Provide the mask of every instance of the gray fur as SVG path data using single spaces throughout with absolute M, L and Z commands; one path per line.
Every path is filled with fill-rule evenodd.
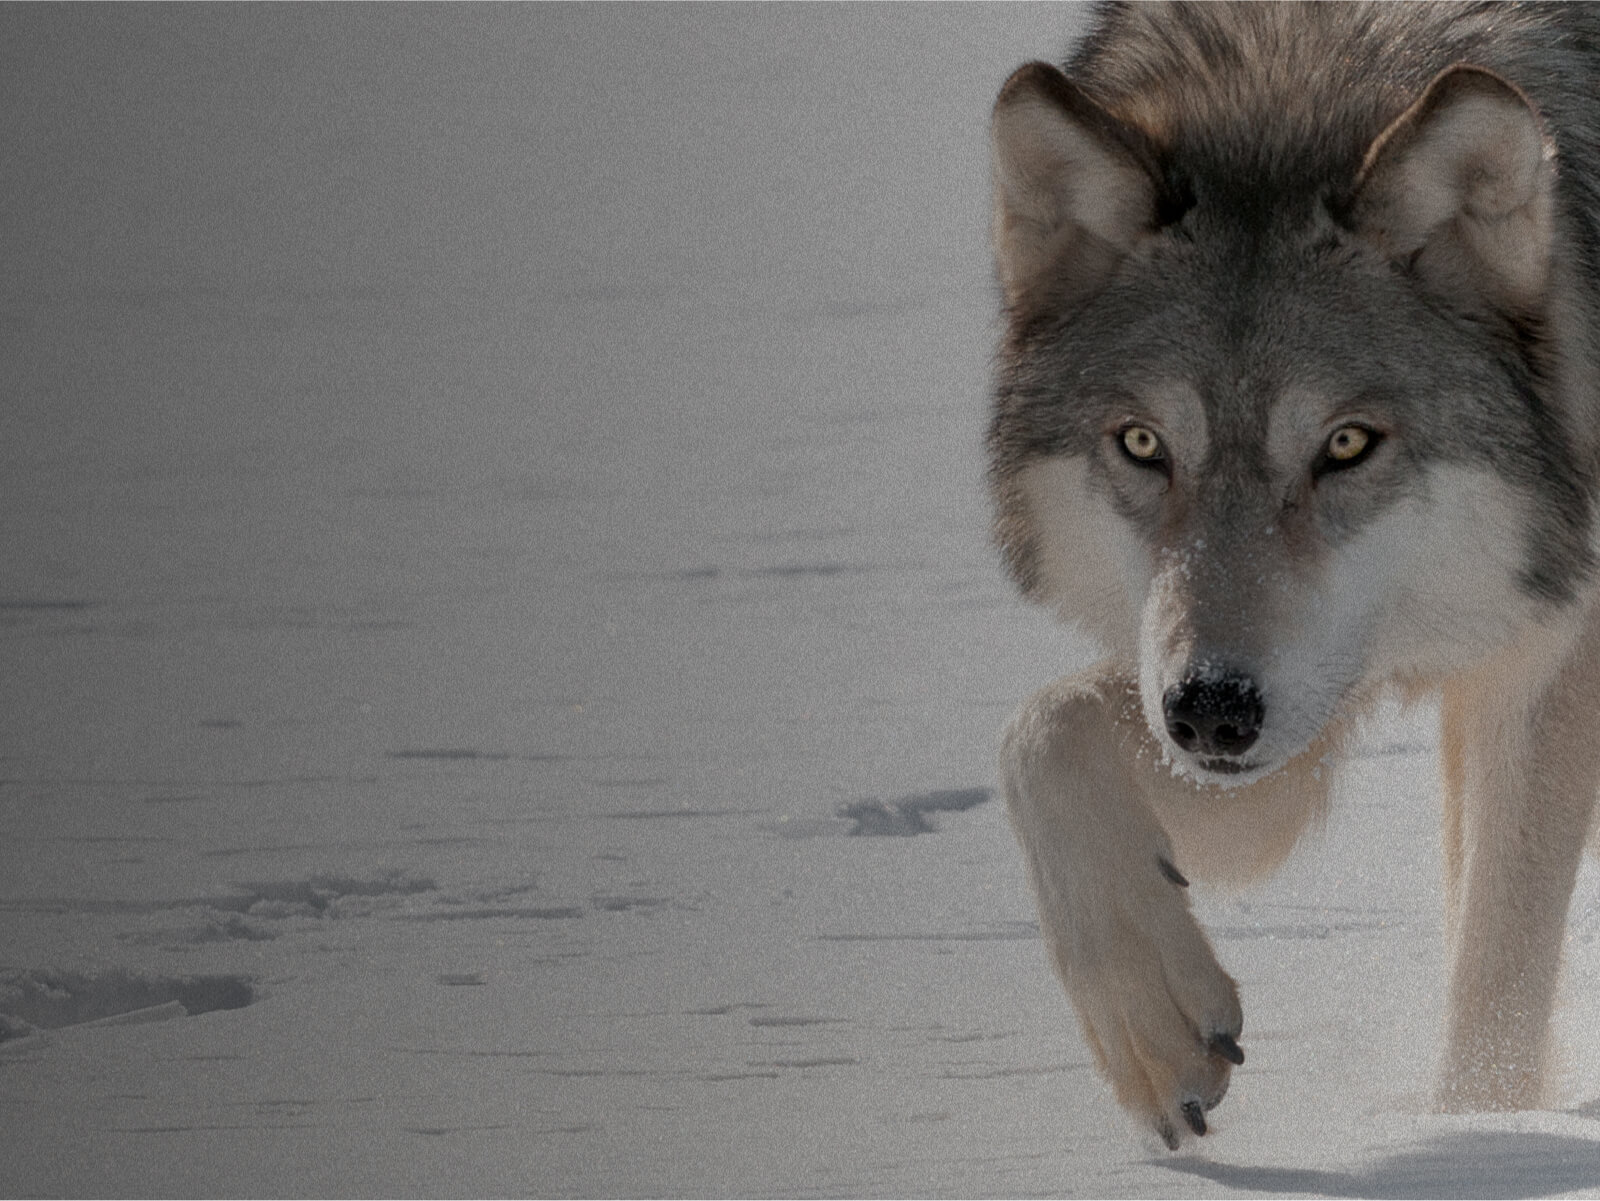
M 1600 10 L 1584 4 L 1178 4 L 1109 6 L 1066 70 L 1027 63 L 1003 86 L 993 114 L 996 262 L 1006 314 L 989 444 L 998 543 L 1022 588 L 1105 642 L 1106 658 L 1035 693 L 1008 723 L 999 758 L 1007 805 L 1031 876 L 1046 947 L 1116 1098 L 1170 1146 L 1209 1130 L 1206 1117 L 1243 1061 L 1244 1004 L 1188 905 L 1187 880 L 1248 881 L 1274 869 L 1326 810 L 1329 767 L 1382 688 L 1440 694 L 1444 888 L 1451 971 L 1440 1105 L 1457 1110 L 1530 1108 L 1545 1100 L 1565 913 L 1600 791 L 1600 572 L 1600 355 Z
M 1393 499 L 1418 480 L 1416 458 L 1488 466 L 1531 496 L 1540 520 L 1528 530 L 1521 584 L 1530 595 L 1552 603 L 1568 601 L 1592 570 L 1591 530 L 1600 466 L 1600 396 L 1557 386 L 1560 360 L 1595 361 L 1600 253 L 1600 11 L 1588 5 L 1398 4 L 1174 4 L 1105 5 L 1097 28 L 1066 66 L 1071 83 L 1121 125 L 1150 157 L 1161 195 L 1160 227 L 1097 288 L 1011 305 L 1000 359 L 989 443 L 998 540 L 1010 570 L 1026 592 L 1038 589 L 1037 538 L 1014 485 L 1018 470 L 1041 455 L 1088 455 L 1122 398 L 1158 378 L 1184 377 L 1199 391 L 1213 435 L 1214 459 L 1205 472 L 1237 489 L 1268 488 L 1260 446 L 1268 412 L 1289 385 L 1311 383 L 1333 395 L 1378 395 L 1407 432 L 1404 461 L 1371 496 Z M 1439 292 L 1400 264 L 1382 261 L 1352 233 L 1350 208 L 1367 149 L 1444 68 L 1462 62 L 1484 66 L 1519 87 L 1540 111 L 1556 149 L 1556 235 L 1566 281 L 1534 306 L 1475 305 Z M 1351 510 L 1344 522 L 1359 529 L 1364 514 Z

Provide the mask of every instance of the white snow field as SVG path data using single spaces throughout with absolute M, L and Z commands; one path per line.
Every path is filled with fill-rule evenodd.
M 1334 817 L 1269 885 L 1197 900 L 1246 1001 L 1246 1061 L 1208 1137 L 1172 1155 L 1114 1107 L 1043 956 L 1022 866 L 993 786 L 997 731 L 1023 696 L 1096 652 L 1015 598 L 987 542 L 981 442 L 996 315 L 987 246 L 987 110 L 999 83 L 1022 60 L 1063 54 L 1084 14 L 1046 7 L 3 7 L 0 24 L 0 1195 L 1600 1196 L 1600 883 L 1587 867 L 1574 903 L 1560 1031 L 1565 1077 L 1553 1110 L 1455 1119 L 1429 1112 L 1443 993 L 1433 739 L 1429 713 L 1387 714 L 1342 776 Z

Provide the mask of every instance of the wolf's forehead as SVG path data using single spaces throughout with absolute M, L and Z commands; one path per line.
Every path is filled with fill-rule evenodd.
M 1207 412 L 1208 407 L 1199 388 L 1186 380 L 1172 379 L 1149 383 L 1140 390 L 1140 407 L 1163 428 L 1172 439 L 1182 446 L 1194 448 L 1204 447 L 1208 443 L 1212 423 Z

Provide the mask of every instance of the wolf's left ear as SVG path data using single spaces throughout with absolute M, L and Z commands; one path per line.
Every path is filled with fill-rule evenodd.
M 1006 304 L 1014 311 L 1056 301 L 1079 302 L 1099 289 L 1142 234 L 1154 224 L 1156 189 L 1141 136 L 1104 111 L 1051 65 L 1036 61 L 1016 70 L 1001 90 L 992 118 L 995 253 Z
M 1489 70 L 1459 64 L 1436 76 L 1423 95 L 1376 139 L 1365 157 L 1351 213 L 1356 229 L 1396 260 L 1407 260 L 1425 281 L 1450 295 L 1479 298 L 1501 308 L 1529 309 L 1542 298 L 1549 274 L 1553 218 L 1554 150 L 1537 111 L 1521 91 Z

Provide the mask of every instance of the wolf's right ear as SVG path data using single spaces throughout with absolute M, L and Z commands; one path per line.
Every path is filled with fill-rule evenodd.
M 993 233 L 999 276 L 1007 305 L 1013 312 L 1049 302 L 1080 301 L 1097 290 L 1155 219 L 1156 186 L 1143 161 L 1141 138 L 1089 99 L 1056 68 L 1036 61 L 1014 71 L 1001 90 L 992 117 L 994 197 Z

